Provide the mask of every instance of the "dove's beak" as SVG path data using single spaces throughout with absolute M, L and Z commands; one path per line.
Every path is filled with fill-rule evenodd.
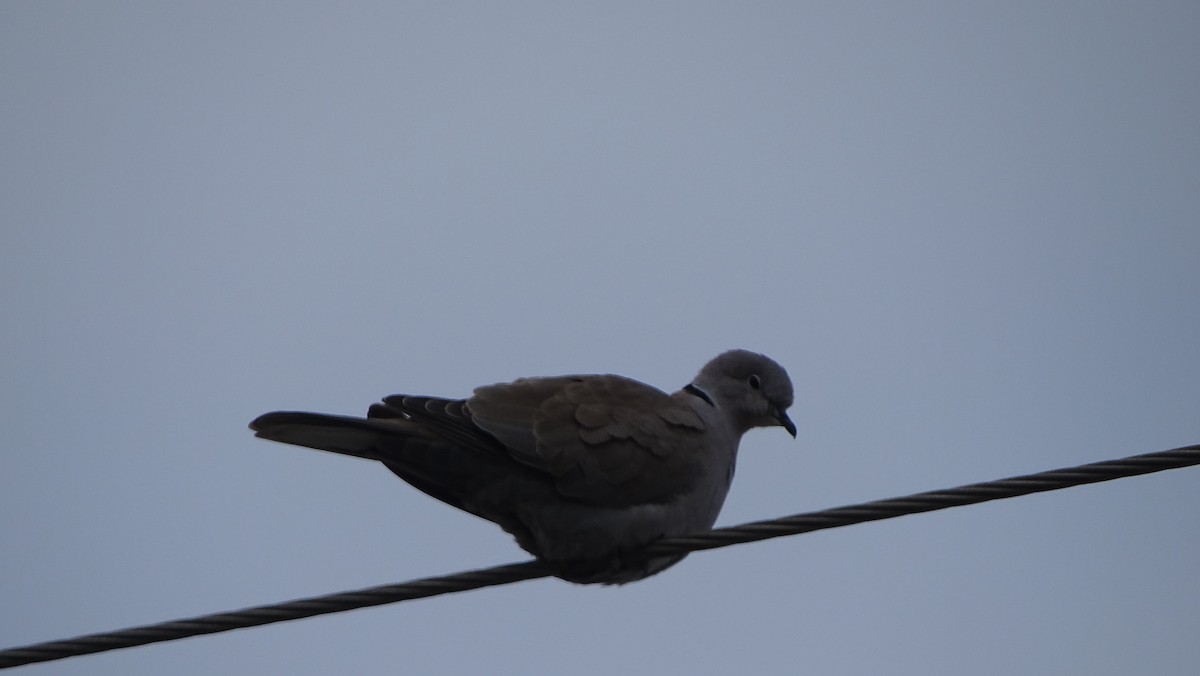
M 785 411 L 781 409 L 777 409 L 775 412 L 775 418 L 784 429 L 794 438 L 797 436 L 797 429 L 795 424 L 788 416 Z

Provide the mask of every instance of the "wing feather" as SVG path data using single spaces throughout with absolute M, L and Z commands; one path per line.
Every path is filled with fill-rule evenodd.
M 526 379 L 477 389 L 465 405 L 474 424 L 500 441 L 514 459 L 553 475 L 558 493 L 591 504 L 616 507 L 665 500 L 688 489 L 701 470 L 702 458 L 689 451 L 704 429 L 703 420 L 686 405 L 653 387 L 618 375 Z

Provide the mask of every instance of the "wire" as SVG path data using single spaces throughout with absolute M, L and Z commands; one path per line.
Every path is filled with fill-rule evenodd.
M 638 554 L 647 557 L 703 550 L 973 504 L 1111 480 L 1200 464 L 1200 444 L 1176 449 L 987 482 L 801 514 L 718 529 L 702 534 L 661 540 Z M 552 570 L 538 561 L 529 561 L 267 605 L 8 649 L 0 652 L 0 669 L 135 646 L 250 627 L 549 576 Z
M 650 556 L 704 550 L 921 513 L 1050 491 L 1192 466 L 1200 464 L 1200 444 L 1180 448 L 980 483 L 783 517 L 718 529 L 705 533 L 659 541 L 644 549 L 644 556 Z

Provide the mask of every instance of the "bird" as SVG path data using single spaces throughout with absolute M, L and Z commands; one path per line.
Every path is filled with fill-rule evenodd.
M 370 406 L 366 418 L 294 411 L 267 412 L 249 424 L 259 438 L 377 461 L 427 495 L 496 524 L 513 536 L 519 546 L 547 565 L 553 576 L 579 584 L 623 584 L 647 578 L 679 562 L 685 555 L 637 556 L 638 550 L 660 539 L 710 531 L 730 489 L 740 438 L 751 428 L 779 426 L 795 438 L 798 430 L 786 412 L 793 402 L 793 385 L 785 369 L 768 356 L 736 348 L 707 361 L 690 383 L 672 394 L 620 375 L 576 375 L 520 378 L 512 382 L 478 387 L 466 400 L 393 394 Z

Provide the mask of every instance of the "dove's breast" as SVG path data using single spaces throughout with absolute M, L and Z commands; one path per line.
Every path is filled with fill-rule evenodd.
M 727 445 L 717 444 L 709 448 L 733 448 L 727 457 L 712 458 L 705 465 L 710 470 L 695 479 L 691 488 L 676 494 L 666 501 L 614 508 L 600 507 L 578 503 L 533 504 L 524 506 L 519 515 L 538 544 L 538 555 L 551 562 L 608 562 L 608 566 L 596 573 L 587 565 L 588 574 L 559 575 L 582 582 L 624 583 L 637 580 L 656 573 L 681 560 L 683 556 L 664 557 L 647 562 L 621 564 L 620 558 L 659 539 L 708 531 L 716 521 L 729 490 L 734 470 L 737 443 Z

